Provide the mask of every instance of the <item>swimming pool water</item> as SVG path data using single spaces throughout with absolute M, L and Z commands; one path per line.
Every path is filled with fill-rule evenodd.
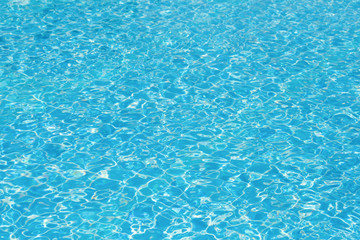
M 0 239 L 12 240 L 81 239 L 159 239 L 205 240 L 222 239 L 360 239 L 360 8 L 360 2 L 353 0 L 326 1 L 294 0 L 137 0 L 132 1 L 94 0 L 0 0 Z

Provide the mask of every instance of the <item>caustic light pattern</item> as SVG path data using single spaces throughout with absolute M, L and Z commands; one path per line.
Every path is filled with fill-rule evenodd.
M 111 240 L 130 239 L 234 240 L 301 239 L 360 239 L 360 61 L 360 2 L 353 0 L 328 1 L 322 0 L 179 0 L 89 1 L 61 0 L 1 0 L 0 8 L 0 239 L 12 240 L 99 239 Z

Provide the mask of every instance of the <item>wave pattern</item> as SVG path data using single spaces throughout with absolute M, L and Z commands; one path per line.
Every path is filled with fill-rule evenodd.
M 164 0 L 132 1 L 11 0 L 0 2 L 0 157 L 0 239 L 117 239 L 189 239 L 202 240 L 227 239 L 359 239 L 360 233 L 360 133 L 360 67 L 359 2 L 346 0 L 340 1 L 245 0 L 241 1 L 206 0 L 168 1 Z

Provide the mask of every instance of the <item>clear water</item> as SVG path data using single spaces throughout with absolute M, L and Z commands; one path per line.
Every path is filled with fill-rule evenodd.
M 0 156 L 0 239 L 12 240 L 81 239 L 158 239 L 208 240 L 219 239 L 360 239 L 360 51 L 360 2 L 353 0 L 336 1 L 284 0 L 194 0 L 178 1 L 156 0 L 142 1 L 0 0 Z

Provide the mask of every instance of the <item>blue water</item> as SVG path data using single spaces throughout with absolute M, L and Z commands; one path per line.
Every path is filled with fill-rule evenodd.
M 135 1 L 91 0 L 0 0 L 0 239 L 10 240 L 103 239 L 107 240 L 134 239 L 230 240 L 307 239 L 360 239 L 360 2 L 353 0 L 336 1 L 284 0 L 139 0 Z

